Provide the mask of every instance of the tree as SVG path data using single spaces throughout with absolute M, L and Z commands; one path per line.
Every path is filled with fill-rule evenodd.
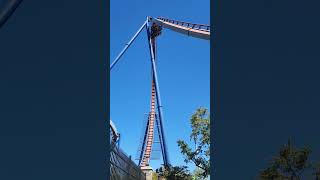
M 281 148 L 278 155 L 273 158 L 271 162 L 269 167 L 264 170 L 260 172 L 260 179 L 265 180 L 301 180 L 303 176 L 303 172 L 308 169 L 309 169 L 313 166 L 312 165 L 309 161 L 309 156 L 311 152 L 310 148 L 305 147 L 300 149 L 297 148 L 292 145 L 290 140 L 289 139 L 288 143 L 281 147 Z
M 195 164 L 196 166 L 202 170 L 202 174 L 201 172 L 197 177 L 202 179 L 208 177 L 209 174 L 210 176 L 210 118 L 208 110 L 205 108 L 200 107 L 196 111 L 192 116 L 190 120 L 191 124 L 192 132 L 190 136 L 190 142 L 191 140 L 194 144 L 194 148 L 191 148 L 186 142 L 182 140 L 178 140 L 177 142 L 182 154 L 185 156 L 185 162 L 187 163 L 191 162 Z
M 189 171 L 186 166 L 172 166 L 170 165 L 163 168 L 156 169 L 156 171 L 159 175 L 160 176 L 168 180 L 192 180 L 192 177 Z
M 154 172 L 152 174 L 152 180 L 158 180 L 158 173 Z
M 315 178 L 315 180 L 320 180 L 320 164 L 318 164 L 314 166 L 314 170 L 313 174 Z
M 211 178 L 209 177 L 205 178 L 204 179 L 202 175 L 203 173 L 205 171 L 197 167 L 198 168 L 194 169 L 193 173 L 192 171 L 192 176 L 194 180 L 200 180 L 198 179 L 207 180 Z

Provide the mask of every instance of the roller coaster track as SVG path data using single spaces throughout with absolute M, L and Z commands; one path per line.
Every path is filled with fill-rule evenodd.
M 156 94 L 155 90 L 154 81 L 152 81 L 152 85 L 151 100 L 151 107 L 149 115 L 148 120 L 149 121 L 147 131 L 145 135 L 146 137 L 146 146 L 144 152 L 140 155 L 143 155 L 142 159 L 140 159 L 140 163 L 139 163 L 141 167 L 146 166 L 148 166 L 151 156 L 152 149 L 152 145 L 154 141 L 154 136 L 155 120 L 156 116 L 155 107 L 155 98 Z
M 147 19 L 132 38 L 131 39 L 125 46 L 123 49 L 115 59 L 110 66 L 110 71 L 115 66 L 122 56 L 130 46 L 137 37 L 147 25 L 149 23 L 153 23 L 157 24 L 161 27 L 163 27 L 174 31 L 182 34 L 206 40 L 210 40 L 210 26 L 208 25 L 200 24 L 196 24 L 192 23 L 173 20 L 161 17 L 157 18 L 148 17 Z
M 170 164 L 165 139 L 163 125 L 163 117 L 159 86 L 158 81 L 157 75 L 156 60 L 156 38 L 161 34 L 162 28 L 170 29 L 170 30 L 189 36 L 201 39 L 208 40 L 210 39 L 210 26 L 202 24 L 196 24 L 192 23 L 173 20 L 161 17 L 157 18 L 147 17 L 147 19 L 132 38 L 125 46 L 110 66 L 110 71 L 114 67 L 122 56 L 145 27 L 147 32 L 150 53 L 152 68 L 151 98 L 151 105 L 147 123 L 147 126 L 145 130 L 143 141 L 139 158 L 139 167 L 149 166 L 149 162 L 151 157 L 152 147 L 154 140 L 154 129 L 158 130 L 160 143 L 164 165 L 166 166 Z M 158 112 L 159 118 L 157 118 L 156 113 L 156 108 Z M 154 127 L 159 124 L 160 127 L 156 128 Z
M 211 39 L 210 38 L 210 26 L 202 24 L 195 24 L 193 23 L 180 21 L 168 19 L 167 18 L 159 17 L 151 20 L 156 23 L 165 28 L 190 36 L 207 40 Z

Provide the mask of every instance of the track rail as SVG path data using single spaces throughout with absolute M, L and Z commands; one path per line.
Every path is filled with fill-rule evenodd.
M 195 24 L 193 23 L 180 21 L 168 19 L 166 18 L 161 17 L 157 18 L 152 18 L 152 21 L 165 28 L 172 30 L 176 32 L 190 36 L 197 38 L 208 40 L 210 40 L 210 27 L 209 25 L 199 24 Z

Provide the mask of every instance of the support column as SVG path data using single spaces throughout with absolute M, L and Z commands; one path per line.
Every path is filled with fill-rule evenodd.
M 145 167 L 141 167 L 142 172 L 145 173 L 146 177 L 146 180 L 152 180 L 153 174 L 153 170 L 151 166 L 143 166 Z
M 159 132 L 161 137 L 160 142 L 161 140 L 162 157 L 163 155 L 164 166 L 168 166 L 170 164 L 167 151 L 164 133 L 163 126 L 163 117 L 161 100 L 159 86 L 157 74 L 157 72 L 155 60 L 155 52 L 153 49 L 153 48 L 155 44 L 153 41 L 154 38 L 152 37 L 153 35 L 151 31 L 150 21 L 150 17 L 148 17 L 147 30 L 149 45 L 151 60 L 153 76 L 153 80 L 155 85 L 156 93 L 157 107 L 159 115 L 160 128 L 160 132 Z

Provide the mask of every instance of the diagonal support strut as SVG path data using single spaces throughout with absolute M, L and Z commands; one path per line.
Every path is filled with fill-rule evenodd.
M 110 71 L 113 68 L 120 59 L 122 56 L 130 46 L 132 43 L 137 37 L 146 25 L 147 23 L 147 22 L 146 20 L 136 33 L 131 39 L 125 46 L 123 49 L 116 58 L 110 66 Z

